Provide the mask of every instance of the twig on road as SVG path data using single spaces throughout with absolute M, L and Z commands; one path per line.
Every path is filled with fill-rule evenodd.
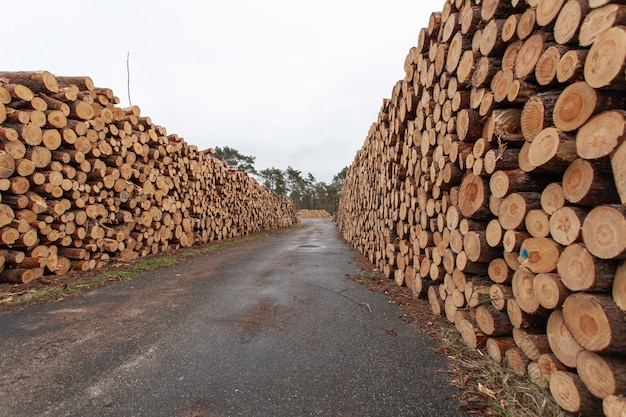
M 372 313 L 372 311 L 369 304 L 364 302 L 360 302 L 355 300 L 349 296 L 345 294 L 344 293 L 334 289 L 322 286 L 315 284 L 309 284 L 316 287 L 330 291 L 334 292 L 342 296 L 359 305 L 361 305 L 366 306 L 370 313 Z

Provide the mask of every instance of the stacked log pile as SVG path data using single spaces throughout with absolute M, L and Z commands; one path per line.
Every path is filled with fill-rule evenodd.
M 626 408 L 626 241 L 626 94 L 626 8 L 623 1 L 588 0 L 447 0 L 441 12 L 433 13 L 404 62 L 406 76 L 393 87 L 391 98 L 384 100 L 380 112 L 348 171 L 336 220 L 345 238 L 398 285 L 405 285 L 417 296 L 428 298 L 434 314 L 445 314 L 471 348 L 485 348 L 491 357 L 548 388 L 564 410 L 594 416 L 603 407 L 607 416 L 623 415 Z
M 96 88 L 89 77 L 62 77 L 43 71 L 33 72 L 0 72 L 0 282 L 27 283 L 48 274 L 64 274 L 70 270 L 86 270 L 102 267 L 111 258 L 129 260 L 169 249 L 188 247 L 196 243 L 241 236 L 267 228 L 287 227 L 297 221 L 292 201 L 267 190 L 245 173 L 234 170 L 211 156 L 211 149 L 202 151 L 141 115 L 138 107 L 118 108 L 119 99 L 108 88 Z
M 297 217 L 300 218 L 331 218 L 332 216 L 325 210 L 319 210 L 303 209 L 297 211 Z

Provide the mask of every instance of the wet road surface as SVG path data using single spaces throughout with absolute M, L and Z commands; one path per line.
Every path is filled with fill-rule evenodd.
M 328 219 L 306 219 L 308 226 L 286 230 L 264 239 L 193 259 L 175 267 L 153 272 L 79 298 L 0 314 L 0 416 L 193 416 L 465 416 L 457 408 L 456 391 L 445 383 L 447 359 L 435 353 L 436 343 L 399 318 L 402 313 L 382 296 L 344 278 L 359 273 L 355 252 L 337 238 L 336 226 Z

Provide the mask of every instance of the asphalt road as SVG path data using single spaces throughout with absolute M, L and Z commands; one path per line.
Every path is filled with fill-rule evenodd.
M 447 359 L 435 353 L 436 343 L 399 318 L 402 313 L 384 297 L 344 277 L 359 273 L 355 252 L 338 239 L 335 224 L 327 219 L 307 219 L 308 225 L 216 253 L 192 259 L 178 266 L 154 272 L 93 292 L 84 297 L 0 314 L 0 417 L 43 416 L 183 416 L 466 416 L 457 408 L 456 391 L 445 383 L 445 370 L 450 366 Z

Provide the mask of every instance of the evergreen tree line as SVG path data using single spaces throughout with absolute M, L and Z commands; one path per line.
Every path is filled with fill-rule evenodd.
M 214 147 L 213 157 L 217 158 L 238 170 L 246 172 L 257 179 L 263 185 L 279 194 L 287 196 L 293 200 L 296 210 L 304 209 L 319 210 L 325 210 L 332 214 L 336 213 L 340 195 L 348 167 L 344 167 L 340 172 L 335 175 L 330 183 L 316 180 L 310 172 L 305 175 L 300 171 L 289 166 L 284 170 L 273 167 L 257 171 L 254 166 L 255 157 L 244 155 L 231 147 Z

